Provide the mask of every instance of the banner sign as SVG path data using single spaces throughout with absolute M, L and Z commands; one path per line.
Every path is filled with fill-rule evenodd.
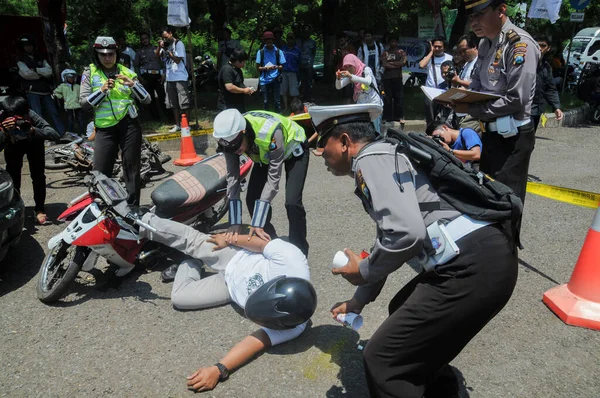
M 433 17 L 430 15 L 418 15 L 418 37 L 425 39 L 430 40 L 435 37 L 435 29 Z
M 401 37 L 399 40 L 398 46 L 404 50 L 407 55 L 407 65 L 402 70 L 414 72 L 427 73 L 427 69 L 421 69 L 419 66 L 419 62 L 423 57 L 429 53 L 430 49 L 429 38 L 426 39 L 422 38 L 407 38 Z
M 173 26 L 178 27 L 189 26 L 191 21 L 189 17 L 187 0 L 168 0 L 168 7 L 167 24 Z
M 559 18 L 559 14 L 560 8 L 562 4 L 562 0 L 533 0 L 529 12 L 528 17 L 531 18 L 544 19 L 548 19 L 553 25 Z

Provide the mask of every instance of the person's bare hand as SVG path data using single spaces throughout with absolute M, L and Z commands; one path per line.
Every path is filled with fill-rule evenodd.
M 135 81 L 126 75 L 119 74 L 115 76 L 122 84 L 126 86 L 131 87 L 135 84 Z
M 2 121 L 1 125 L 3 130 L 6 131 L 13 129 L 16 127 L 16 118 L 12 117 L 9 117 Z
M 561 109 L 556 109 L 555 112 L 556 120 L 559 121 L 563 119 L 564 115 L 564 114 Z
M 238 240 L 238 235 L 240 234 L 242 227 L 241 225 L 233 225 L 231 226 L 230 226 L 226 234 L 225 233 L 226 241 L 227 243 L 232 244 L 237 244 Z
M 441 146 L 445 149 L 445 150 L 450 151 L 450 148 L 448 144 L 444 141 L 440 141 Z
M 207 239 L 207 242 L 212 243 L 215 245 L 212 250 L 213 251 L 221 250 L 229 245 L 227 241 L 227 239 L 226 234 L 222 233 L 223 234 L 215 234 L 211 235 L 211 237 Z
M 249 236 L 248 240 L 249 240 L 255 235 L 261 239 L 265 240 L 267 242 L 271 240 L 271 239 L 269 234 L 265 232 L 263 228 L 253 227 L 251 227 L 249 231 Z
M 360 272 L 359 265 L 362 258 L 351 250 L 346 248 L 344 252 L 349 259 L 348 263 L 344 267 L 336 268 L 332 269 L 332 274 L 337 275 L 341 275 L 345 279 L 352 284 L 356 286 L 366 284 L 367 282 L 362 276 Z
M 187 382 L 188 389 L 194 390 L 198 392 L 211 390 L 215 388 L 219 381 L 220 373 L 219 369 L 215 366 L 205 368 L 201 368 L 191 375 L 187 377 L 188 381 Z
M 254 89 L 251 87 L 246 87 L 244 90 L 244 94 L 250 95 L 254 93 Z
M 101 88 L 101 91 L 104 92 L 114 88 L 115 84 L 115 80 L 113 79 L 108 79 L 103 85 Z
M 162 74 L 160 80 L 161 84 L 164 84 L 166 79 L 166 78 L 165 74 Z
M 352 74 L 349 72 L 345 70 L 341 70 L 340 72 L 340 76 L 343 78 L 344 77 L 351 78 Z
M 364 306 L 358 302 L 355 298 L 342 302 L 338 302 L 332 307 L 330 311 L 334 320 L 340 314 L 346 314 L 351 312 L 357 314 L 361 313 Z

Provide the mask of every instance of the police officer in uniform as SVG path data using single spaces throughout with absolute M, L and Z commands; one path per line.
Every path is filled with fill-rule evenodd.
M 307 255 L 309 247 L 307 240 L 306 214 L 302 201 L 302 195 L 309 162 L 309 155 L 306 136 L 303 128 L 296 123 L 276 113 L 264 111 L 252 111 L 242 114 L 236 109 L 228 109 L 218 114 L 214 121 L 214 129 L 213 136 L 218 139 L 224 151 L 227 163 L 228 198 L 230 202 L 229 213 L 230 227 L 227 240 L 235 242 L 241 230 L 242 218 L 242 210 L 240 196 L 239 156 L 246 152 L 254 162 L 246 198 L 247 207 L 252 216 L 250 236 L 254 234 L 266 240 L 277 236 L 271 221 L 271 202 L 279 190 L 280 179 L 285 168 L 286 175 L 286 197 L 285 202 L 289 223 L 289 241 Z
M 325 164 L 334 175 L 354 177 L 356 187 L 355 193 L 377 226 L 377 234 L 372 252 L 365 260 L 350 250 L 345 250 L 350 262 L 346 266 L 332 270 L 334 275 L 340 275 L 357 288 L 353 298 L 334 305 L 331 311 L 334 317 L 341 313 L 360 313 L 364 306 L 377 298 L 389 274 L 422 252 L 431 228 L 444 224 L 460 253 L 438 264 L 427 262 L 422 272 L 400 290 L 389 305 L 389 316 L 372 336 L 364 350 L 364 364 L 371 397 L 458 397 L 457 379 L 449 364 L 475 335 L 501 310 L 511 296 L 517 277 L 517 259 L 501 226 L 473 220 L 453 209 L 426 211 L 421 209 L 421 204 L 439 201 L 438 195 L 425 174 L 408 157 L 396 153 L 395 143 L 385 140 L 376 140 L 377 134 L 372 123 L 382 111 L 380 106 L 368 104 L 323 107 L 317 106 L 308 109 L 319 134 Z
M 134 61 L 135 68 L 140 78 L 140 80 L 151 96 L 151 104 L 153 109 L 152 113 L 157 120 L 165 119 L 166 112 L 165 105 L 165 93 L 162 81 L 165 72 L 163 63 L 160 57 L 156 55 L 157 50 L 157 46 L 153 46 L 150 41 L 150 34 L 143 32 L 140 36 L 140 42 L 142 46 L 137 52 Z
M 506 15 L 507 6 L 504 0 L 464 0 L 465 6 L 472 30 L 481 40 L 478 51 L 478 59 L 469 89 L 501 95 L 500 99 L 474 104 L 454 104 L 455 111 L 469 114 L 482 122 L 482 139 L 481 170 L 508 186 L 524 201 L 525 196 L 529 163 L 535 141 L 534 126 L 531 120 L 531 110 L 533 98 L 535 93 L 536 71 L 540 55 L 538 45 L 527 32 L 515 26 Z
M 108 176 L 112 176 L 115 162 L 120 148 L 122 155 L 122 162 L 124 181 L 129 195 L 127 203 L 139 205 L 141 186 L 140 174 L 142 133 L 135 101 L 139 101 L 143 104 L 150 104 L 151 97 L 138 80 L 136 74 L 128 68 L 117 62 L 118 56 L 117 45 L 112 37 L 97 37 L 94 43 L 94 62 L 83 72 L 80 94 L 80 102 L 83 110 L 94 109 L 94 124 L 96 128 L 94 159 L 93 158 L 94 169 Z

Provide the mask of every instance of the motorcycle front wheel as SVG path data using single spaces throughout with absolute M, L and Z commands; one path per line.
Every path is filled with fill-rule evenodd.
M 45 151 L 45 169 L 56 170 L 65 169 L 70 167 L 68 163 L 61 160 L 64 159 L 65 155 L 56 152 L 62 150 L 62 149 L 64 145 L 57 145 L 49 147 Z
M 61 298 L 66 292 L 70 284 L 74 281 L 90 251 L 90 248 L 74 246 L 61 241 L 45 258 L 41 266 L 38 278 L 37 289 L 37 295 L 39 300 L 45 303 L 55 302 Z

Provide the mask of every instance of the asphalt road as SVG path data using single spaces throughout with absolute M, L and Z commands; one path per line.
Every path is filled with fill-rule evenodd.
M 45 254 L 48 239 L 65 227 L 63 223 L 34 228 L 31 206 L 20 246 L 9 254 L 0 273 L 0 396 L 56 397 L 75 396 L 192 396 L 185 388 L 185 377 L 201 366 L 215 364 L 234 344 L 257 328 L 230 305 L 202 311 L 181 312 L 173 309 L 169 299 L 171 285 L 161 283 L 156 269 L 127 279 L 117 290 L 99 291 L 94 285 L 103 273 L 81 274 L 68 297 L 53 307 L 38 302 L 35 291 L 36 273 Z M 526 202 L 522 239 L 526 249 L 520 255 L 519 280 L 511 301 L 451 364 L 463 380 L 463 397 L 599 397 L 600 388 L 600 332 L 564 325 L 540 300 L 547 289 L 568 281 L 595 211 L 530 195 Z M 332 276 L 327 267 L 335 252 L 346 247 L 359 251 L 371 246 L 375 227 L 353 194 L 352 179 L 332 177 L 323 166 L 321 158 L 312 158 L 305 190 L 305 202 L 308 214 L 311 274 L 320 300 L 310 329 L 296 341 L 273 348 L 233 374 L 229 380 L 204 396 L 227 397 L 360 397 L 367 396 L 359 343 L 364 344 L 385 318 L 388 300 L 416 273 L 406 265 L 391 276 L 378 300 L 364 309 L 365 326 L 357 333 L 333 323 L 327 312 L 334 303 L 352 296 L 353 288 L 342 279 Z M 545 183 L 592 191 L 599 191 L 598 148 L 599 127 L 545 129 L 539 134 L 530 170 L 531 175 Z M 48 211 L 53 218 L 82 190 L 60 172 L 48 172 Z M 287 224 L 281 195 L 276 197 L 274 222 L 281 236 L 286 234 Z M 23 187 L 26 205 L 33 206 L 31 186 L 25 177 Z M 149 201 L 150 188 L 145 188 L 143 202 Z

